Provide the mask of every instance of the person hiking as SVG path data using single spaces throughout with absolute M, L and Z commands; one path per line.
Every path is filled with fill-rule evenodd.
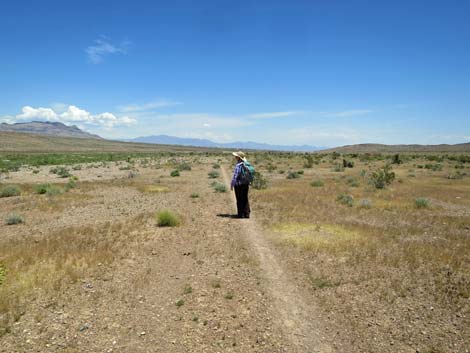
M 236 161 L 236 165 L 234 171 L 231 183 L 231 191 L 235 190 L 235 193 L 237 205 L 237 214 L 238 218 L 250 218 L 250 212 L 251 212 L 248 198 L 248 194 L 250 181 L 248 175 L 249 172 L 244 164 L 247 161 L 244 153 L 240 151 L 231 153 L 235 156 Z

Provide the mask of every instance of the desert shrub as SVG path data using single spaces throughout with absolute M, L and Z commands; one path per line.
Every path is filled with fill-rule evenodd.
M 82 169 L 82 165 L 74 165 L 72 168 L 73 170 L 78 171 Z
M 220 175 L 218 171 L 214 170 L 208 173 L 208 177 L 212 179 L 218 178 Z
M 314 180 L 309 184 L 313 187 L 320 187 L 324 186 L 324 182 L 322 180 L 316 179 L 318 180 Z
M 285 178 L 290 179 L 296 179 L 301 177 L 301 174 L 297 173 L 299 172 L 293 171 L 289 171 L 287 177 Z
M 220 169 L 220 165 L 217 163 L 215 163 L 212 165 L 213 169 Z
M 346 180 L 346 182 L 349 186 L 354 187 L 358 187 L 359 185 L 359 184 L 356 178 L 352 177 L 348 177 Z
M 298 169 L 297 174 L 302 175 L 304 174 L 304 171 L 303 170 L 299 170 Z
M 370 200 L 366 199 L 362 199 L 359 203 L 359 207 L 364 209 L 368 209 L 372 208 L 372 202 Z
M 24 218 L 21 216 L 16 214 L 12 214 L 8 216 L 5 222 L 6 225 L 11 225 L 20 224 L 24 222 Z
M 174 227 L 179 225 L 180 224 L 180 220 L 178 216 L 176 214 L 169 210 L 163 210 L 157 213 L 157 222 L 158 226 L 163 227 Z
M 2 187 L 0 190 L 0 197 L 9 197 L 18 196 L 21 194 L 21 190 L 18 186 L 14 185 L 9 185 Z
M 190 164 L 186 162 L 182 162 L 184 163 L 179 164 L 177 168 L 180 171 L 190 171 L 192 168 Z
M 50 168 L 50 173 L 56 174 L 57 175 L 62 178 L 67 178 L 71 176 L 72 176 L 67 168 L 63 167 L 55 167 L 51 169 Z
M 48 184 L 39 184 L 34 187 L 35 192 L 38 194 L 46 194 L 47 190 L 49 189 L 51 185 L 47 183 Z
M 266 178 L 265 179 L 261 173 L 256 171 L 254 174 L 252 185 L 253 188 L 258 190 L 265 189 L 268 187 L 268 181 Z
M 383 189 L 388 185 L 392 183 L 395 178 L 395 174 L 392 170 L 390 164 L 386 164 L 385 166 L 375 171 L 373 171 L 370 177 L 371 183 L 378 189 Z
M 427 198 L 419 197 L 414 200 L 414 201 L 416 208 L 420 209 L 423 208 L 429 208 L 430 204 L 428 199 Z
M 49 196 L 54 196 L 59 195 L 64 193 L 64 189 L 58 186 L 52 185 L 51 185 L 47 188 L 46 193 L 46 195 Z
M 312 155 L 311 154 L 307 154 L 304 156 L 305 160 L 303 166 L 305 168 L 312 168 L 314 163 L 314 160 Z
M 343 159 L 343 168 L 353 168 L 354 166 L 354 162 L 346 159 Z
M 342 165 L 338 164 L 336 164 L 333 168 L 332 170 L 335 172 L 342 172 L 344 171 L 344 167 Z
M 36 169 L 32 171 L 34 175 L 35 174 L 37 174 L 41 171 L 37 169 Z
M 341 193 L 343 194 L 338 195 L 336 199 L 336 201 L 337 201 L 342 204 L 351 207 L 354 205 L 354 200 L 352 196 L 347 194 Z
M 194 192 L 192 193 L 191 193 L 190 197 L 193 198 L 199 198 L 199 194 L 195 192 Z
M 395 154 L 392 159 L 391 163 L 394 164 L 398 164 L 398 165 L 402 163 L 403 163 L 402 158 L 401 160 L 399 154 Z
M 213 186 L 214 190 L 219 193 L 225 193 L 227 190 L 226 186 L 224 184 L 220 183 L 215 183 Z
M 176 177 L 180 176 L 180 174 L 179 170 L 173 170 L 172 172 L 171 170 L 170 176 L 172 177 Z
M 71 177 L 68 182 L 65 186 L 65 191 L 68 191 L 72 189 L 76 188 L 77 184 L 76 181 L 79 179 L 75 177 Z
M 131 168 L 131 166 L 127 165 L 128 166 L 123 166 L 119 167 L 119 170 L 130 170 Z

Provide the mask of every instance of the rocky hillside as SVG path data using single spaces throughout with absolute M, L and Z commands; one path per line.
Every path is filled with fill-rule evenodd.
M 9 124 L 5 123 L 0 124 L 0 131 L 13 132 L 17 132 L 30 133 L 55 136 L 68 137 L 94 139 L 102 139 L 100 136 L 88 133 L 80 129 L 76 125 L 68 126 L 59 122 L 47 122 L 34 121 L 30 122 Z

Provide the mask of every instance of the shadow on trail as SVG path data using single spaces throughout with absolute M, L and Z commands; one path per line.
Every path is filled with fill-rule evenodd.
M 228 218 L 235 218 L 233 219 L 239 218 L 237 214 L 217 214 L 217 217 Z

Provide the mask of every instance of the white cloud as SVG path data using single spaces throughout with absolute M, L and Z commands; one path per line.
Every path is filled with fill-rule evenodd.
M 295 115 L 301 115 L 305 113 L 306 112 L 300 111 L 283 111 L 279 112 L 275 112 L 259 113 L 249 115 L 249 117 L 254 118 L 267 119 L 272 118 L 287 117 Z
M 85 51 L 87 54 L 89 61 L 94 64 L 98 64 L 102 62 L 105 55 L 112 54 L 126 54 L 130 43 L 129 41 L 123 41 L 118 45 L 112 44 L 105 36 L 101 36 L 99 39 L 95 40 L 95 45 L 92 45 L 86 48 Z
M 354 109 L 350 110 L 335 112 L 324 112 L 318 113 L 324 117 L 348 117 L 364 115 L 374 112 L 373 110 L 367 109 Z
M 69 105 L 65 111 L 60 114 L 51 108 L 44 108 L 42 107 L 34 108 L 30 106 L 26 106 L 22 108 L 22 113 L 15 116 L 9 116 L 1 118 L 5 121 L 12 123 L 18 121 L 31 120 L 50 121 L 68 123 L 76 123 L 88 125 L 101 126 L 107 128 L 113 128 L 114 126 L 125 125 L 131 125 L 137 122 L 134 118 L 127 116 L 117 116 L 109 112 L 100 113 L 95 115 L 74 105 Z
M 170 107 L 182 104 L 182 103 L 164 99 L 161 99 L 157 100 L 142 104 L 130 104 L 122 106 L 118 106 L 118 109 L 122 112 L 137 112 L 148 111 L 160 108 L 169 107 Z
M 42 119 L 50 121 L 56 121 L 57 119 L 57 114 L 50 108 L 35 108 L 28 106 L 24 106 L 22 109 L 22 114 L 17 115 L 16 118 L 20 120 L 37 119 Z

